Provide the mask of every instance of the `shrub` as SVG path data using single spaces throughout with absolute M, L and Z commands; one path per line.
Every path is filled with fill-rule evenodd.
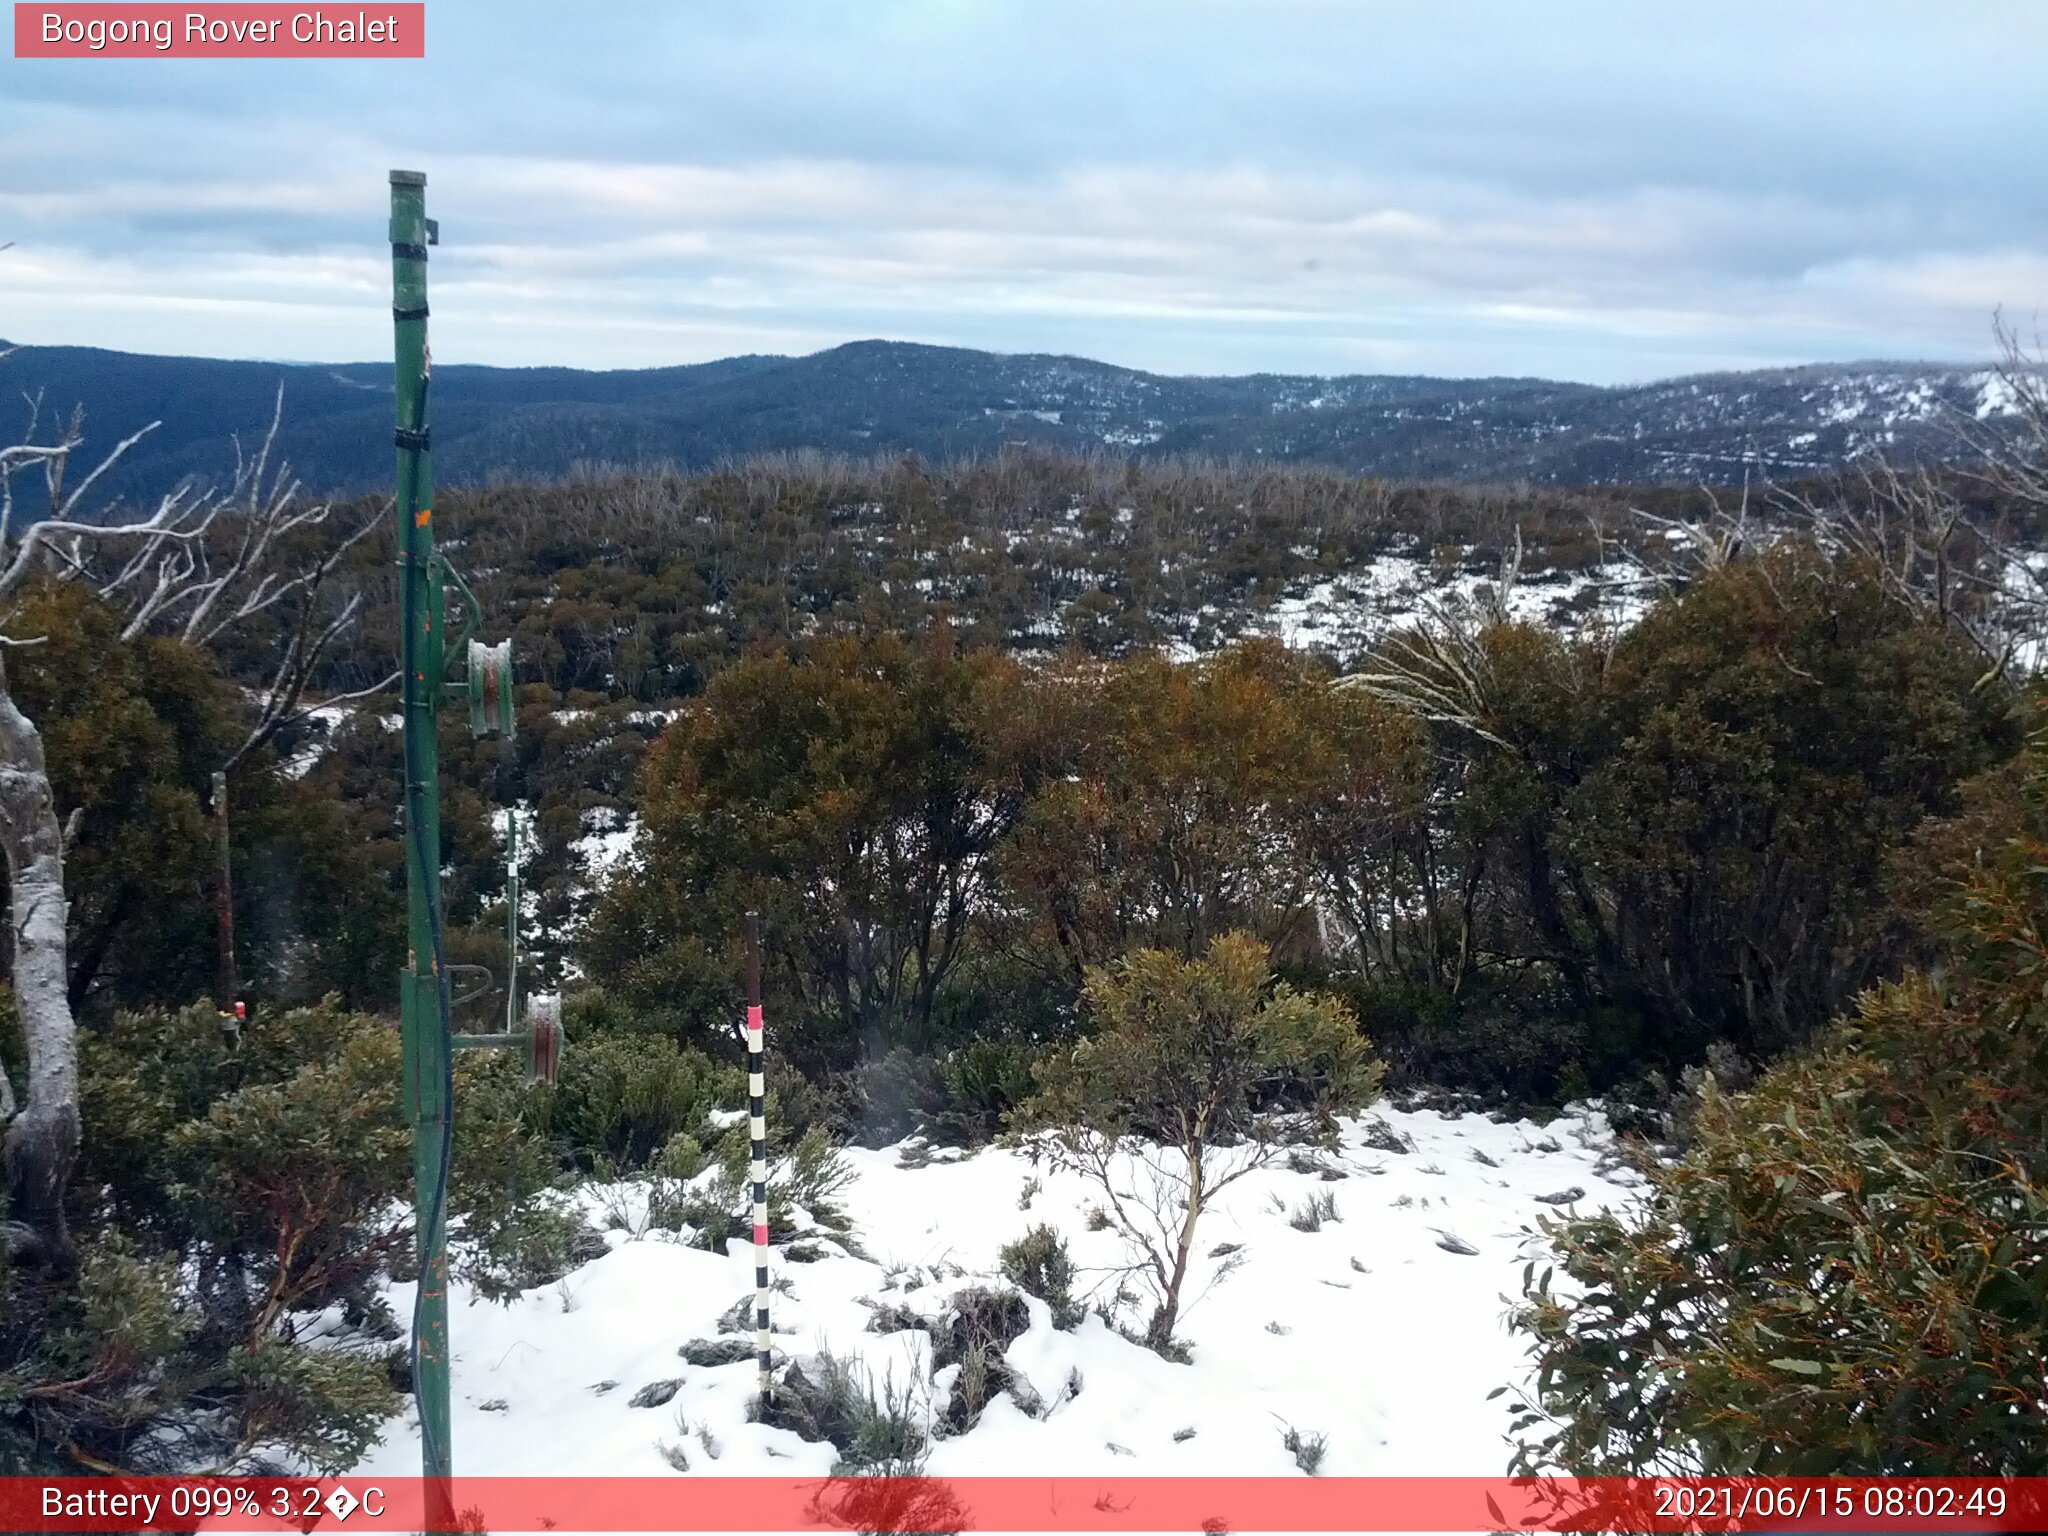
M 1292 1425 L 1287 1425 L 1283 1434 L 1283 1447 L 1292 1454 L 1298 1467 L 1308 1476 L 1317 1475 L 1327 1452 L 1327 1436 L 1320 1431 L 1305 1435 Z
M 844 1108 L 847 1134 L 861 1146 L 883 1147 L 917 1132 L 946 1102 L 943 1069 L 927 1057 L 898 1047 L 860 1064 L 850 1075 L 853 1101 Z
M 596 1033 L 564 1052 L 557 1084 L 535 1094 L 531 1117 L 534 1128 L 555 1140 L 569 1160 L 587 1169 L 602 1161 L 618 1169 L 646 1168 L 678 1134 L 699 1131 L 709 1111 L 744 1099 L 744 1074 L 659 1035 Z
M 1028 1329 L 1030 1312 L 1017 1292 L 977 1285 L 955 1292 L 932 1331 L 932 1361 L 935 1371 L 957 1364 L 958 1368 L 951 1397 L 936 1426 L 944 1434 L 962 1434 L 973 1427 L 988 1402 L 1004 1390 L 1020 1395 L 1034 1408 L 1036 1399 L 1003 1359 L 1007 1346 Z
M 1173 1344 L 1197 1222 L 1211 1197 L 1271 1158 L 1285 1140 L 1328 1136 L 1336 1114 L 1359 1106 L 1376 1093 L 1380 1074 L 1348 1008 L 1332 997 L 1298 993 L 1269 977 L 1265 945 L 1246 934 L 1218 937 L 1202 959 L 1188 960 L 1160 950 L 1141 951 L 1089 975 L 1085 995 L 1096 1034 L 1044 1063 L 1029 1120 L 1047 1133 L 1040 1145 L 1058 1164 L 1081 1172 L 1101 1189 L 1156 1303 L 1144 1338 L 1162 1352 Z M 1147 1140 L 1166 1144 L 1167 1157 L 1149 1160 L 1150 1184 L 1134 1191 L 1122 1155 Z
M 1535 1342 L 1537 1401 L 1516 1426 L 1550 1425 L 1519 1453 L 1522 1466 L 1558 1465 L 1571 1471 L 2006 1476 L 2044 1464 L 2044 1350 L 2048 1336 L 2048 1016 L 2039 981 L 2048 971 L 2048 766 L 2035 746 L 2021 825 L 1946 904 L 1949 962 L 1940 972 L 1874 990 L 1816 1051 L 1773 1067 L 1739 1098 L 1702 1079 L 1686 1161 L 1659 1174 L 1640 1212 L 1547 1224 L 1578 1295 L 1563 1294 L 1532 1273 L 1518 1323 Z
M 10 1374 L 0 1405 L 0 1461 L 11 1471 L 255 1466 L 259 1457 L 299 1458 L 324 1471 L 350 1466 L 397 1405 L 391 1383 L 398 1330 L 374 1290 L 385 1269 L 411 1260 L 409 1140 L 394 1087 L 399 1077 L 399 1038 L 382 1020 L 326 1005 L 263 1015 L 230 1051 L 211 1007 L 119 1015 L 80 1040 L 83 1150 L 76 1187 L 83 1263 L 75 1283 L 47 1271 L 9 1273 L 0 1330 Z M 507 1099 L 481 1088 L 467 1108 L 451 1182 L 451 1213 L 478 1241 L 457 1263 L 487 1271 L 506 1260 L 490 1243 L 507 1235 L 498 1211 L 471 1204 L 470 1190 L 488 1182 L 507 1206 L 521 1203 L 547 1171 L 547 1158 L 522 1136 Z M 293 1347 L 292 1318 L 333 1306 L 343 1326 L 316 1351 Z M 489 1080 L 485 1070 L 464 1062 L 458 1094 Z
M 843 1360 L 826 1350 L 817 1355 L 809 1372 L 792 1364 L 756 1411 L 761 1422 L 792 1430 L 808 1441 L 828 1441 L 839 1454 L 831 1473 L 835 1477 L 914 1477 L 922 1474 L 930 1446 L 919 1405 L 909 1388 L 899 1388 L 891 1376 L 877 1383 L 869 1370 L 856 1361 Z
M 707 1155 L 692 1136 L 673 1139 L 655 1169 L 649 1192 L 649 1221 L 660 1228 L 695 1228 L 694 1245 L 725 1253 L 729 1243 L 747 1237 L 752 1224 L 751 1139 L 746 1126 L 736 1126 L 724 1134 L 713 1155 Z M 853 1177 L 853 1168 L 820 1127 L 813 1127 L 792 1144 L 771 1134 L 768 1220 L 779 1240 L 794 1236 L 794 1212 L 798 1206 L 844 1246 L 851 1246 L 852 1223 L 836 1198 Z
M 1034 1089 L 1034 1065 L 1038 1055 L 1031 1047 L 1014 1040 L 992 1038 L 971 1041 L 947 1054 L 942 1063 L 943 1103 L 932 1118 L 932 1129 L 943 1138 L 972 1144 L 990 1141 L 1004 1129 L 1012 1113 L 1028 1100 Z

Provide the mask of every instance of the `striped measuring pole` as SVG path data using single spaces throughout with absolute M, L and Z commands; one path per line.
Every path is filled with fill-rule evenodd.
M 763 1015 L 761 1000 L 759 922 L 756 912 L 747 915 L 747 1010 L 746 1021 L 753 1208 L 753 1238 L 756 1261 L 756 1318 L 759 1388 L 764 1404 L 771 1391 L 771 1341 L 769 1311 L 769 1222 L 767 1200 L 767 1145 L 766 1141 Z

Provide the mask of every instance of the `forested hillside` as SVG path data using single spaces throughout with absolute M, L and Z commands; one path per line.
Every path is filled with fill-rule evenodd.
M 1008 447 L 1314 464 L 1389 478 L 1556 485 L 1739 484 L 1747 477 L 1787 478 L 1829 470 L 1876 449 L 1900 459 L 1951 459 L 1966 451 L 1954 423 L 2002 424 L 2014 403 L 1994 368 L 1881 363 L 1715 374 L 1612 389 L 1534 379 L 1443 379 L 1397 376 L 1172 378 L 1078 358 L 999 354 L 880 341 L 848 344 L 806 357 L 745 356 L 692 366 L 613 372 L 439 364 L 434 373 L 436 431 L 444 480 L 455 485 L 558 478 L 584 467 L 701 469 L 740 457 L 798 449 L 853 455 L 915 453 L 935 461 L 996 454 Z M 314 491 L 373 488 L 389 476 L 390 367 L 382 364 L 311 365 L 144 356 L 82 348 L 23 346 L 0 367 L 0 378 L 43 390 L 52 409 L 89 401 L 100 424 L 162 422 L 154 452 L 126 464 L 107 487 L 140 495 L 164 490 L 183 474 L 222 475 L 222 424 L 264 420 L 280 385 L 288 408 L 282 447 Z

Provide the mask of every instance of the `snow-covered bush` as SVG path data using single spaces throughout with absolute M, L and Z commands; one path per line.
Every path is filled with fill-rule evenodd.
M 691 1228 L 695 1245 L 722 1252 L 751 1233 L 752 1185 L 748 1177 L 751 1142 L 746 1125 L 729 1127 L 710 1153 L 691 1135 L 674 1137 L 651 1169 L 647 1211 L 650 1224 L 667 1229 Z M 850 1164 L 821 1128 L 814 1126 L 792 1142 L 771 1133 L 767 1215 L 780 1241 L 799 1234 L 793 1230 L 799 1209 L 822 1230 L 844 1243 L 850 1241 L 853 1225 L 837 1198 L 854 1176 Z

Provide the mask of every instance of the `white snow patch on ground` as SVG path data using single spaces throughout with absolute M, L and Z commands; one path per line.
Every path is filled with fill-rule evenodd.
M 1286 1425 L 1328 1436 L 1327 1474 L 1501 1475 L 1508 1459 L 1503 1401 L 1487 1394 L 1526 1379 L 1523 1345 L 1505 1327 L 1506 1298 L 1519 1294 L 1522 1263 L 1542 1248 L 1525 1230 L 1550 1207 L 1536 1197 L 1581 1188 L 1580 1210 L 1629 1203 L 1635 1178 L 1602 1158 L 1611 1138 L 1599 1112 L 1584 1108 L 1548 1126 L 1385 1109 L 1380 1117 L 1415 1143 L 1408 1154 L 1372 1150 L 1363 1120 L 1346 1123 L 1336 1182 L 1277 1164 L 1233 1184 L 1202 1219 L 1182 1329 L 1194 1363 L 1174 1365 L 1119 1336 L 1093 1314 L 1074 1332 L 1055 1331 L 1043 1303 L 1030 1301 L 1031 1325 L 1005 1355 L 1047 1407 L 1035 1416 L 1001 1396 L 965 1435 L 935 1441 L 928 1470 L 937 1475 L 1200 1474 L 1299 1475 L 1281 1440 Z M 701 1369 L 677 1357 L 685 1341 L 719 1336 L 719 1317 L 752 1290 L 752 1251 L 740 1243 L 724 1258 L 643 1226 L 644 1197 L 631 1185 L 584 1192 L 589 1210 L 614 1210 L 610 1253 L 504 1307 L 480 1302 L 457 1285 L 452 1318 L 454 1440 L 467 1475 L 823 1475 L 835 1451 L 748 1421 L 754 1361 Z M 826 1347 L 942 1411 L 950 1394 L 951 1370 L 931 1380 L 928 1334 L 866 1332 L 875 1299 L 936 1316 L 953 1290 L 996 1281 L 999 1247 L 1042 1221 L 1060 1230 L 1090 1285 L 1124 1257 L 1116 1232 L 1086 1230 L 1096 1195 L 1080 1177 L 1035 1170 L 1020 1151 L 995 1149 L 903 1168 L 900 1148 L 848 1153 L 858 1175 L 843 1197 L 868 1260 L 830 1246 L 820 1262 L 772 1264 L 794 1289 L 773 1303 L 777 1346 L 800 1364 Z M 395 1418 L 355 1474 L 392 1477 L 417 1471 L 416 1422 Z M 1340 1219 L 1309 1233 L 1290 1227 L 1288 1213 L 1322 1192 L 1335 1195 Z M 630 1406 L 643 1386 L 681 1377 L 674 1400 L 653 1409 Z M 1214 1284 L 1222 1243 L 1242 1244 L 1241 1268 Z M 657 1442 L 683 1447 L 690 1473 L 673 1474 Z M 412 1285 L 393 1284 L 388 1297 L 401 1318 L 410 1315 Z M 1447 1233 L 1478 1251 L 1470 1257 L 1440 1245 Z M 1020 1210 L 1031 1179 L 1044 1184 Z
M 1358 569 L 1285 593 L 1251 621 L 1249 632 L 1273 636 L 1291 648 L 1319 650 L 1351 662 L 1386 634 L 1421 623 L 1431 603 L 1450 598 L 1481 600 L 1497 588 L 1497 577 L 1467 572 L 1445 577 L 1414 558 L 1390 554 Z M 1646 571 L 1625 559 L 1571 572 L 1525 573 L 1507 595 L 1506 608 L 1512 619 L 1570 627 L 1595 614 L 1619 628 L 1640 619 L 1654 594 Z M 1176 659 L 1194 659 L 1196 649 L 1183 641 L 1172 648 Z

